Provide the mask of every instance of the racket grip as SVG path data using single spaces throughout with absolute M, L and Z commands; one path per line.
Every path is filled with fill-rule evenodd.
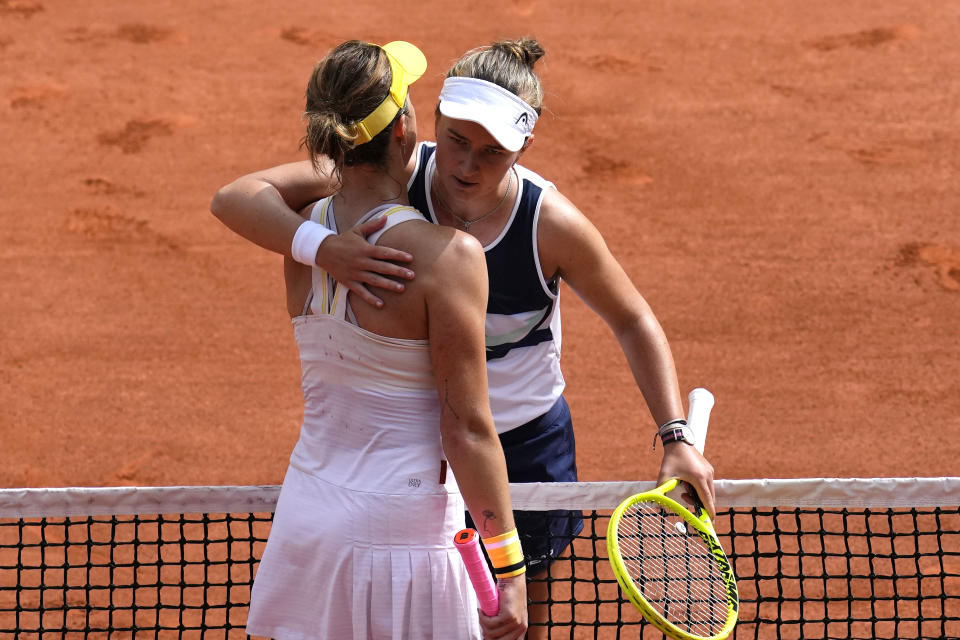
M 696 436 L 696 448 L 702 454 L 704 449 L 709 421 L 709 417 L 715 401 L 713 394 L 705 388 L 699 387 L 692 390 L 688 396 L 688 413 L 687 420 L 688 426 Z
M 499 613 L 499 594 L 492 576 L 485 561 L 479 545 L 479 539 L 475 530 L 467 528 L 460 531 L 454 536 L 454 543 L 461 556 L 477 596 L 481 611 L 488 616 L 493 616 Z

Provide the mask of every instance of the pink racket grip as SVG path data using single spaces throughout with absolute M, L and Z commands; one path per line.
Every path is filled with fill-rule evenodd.
M 461 556 L 476 593 L 481 611 L 488 616 L 493 616 L 499 613 L 499 593 L 481 551 L 476 530 L 466 528 L 458 532 L 454 538 L 454 543 Z

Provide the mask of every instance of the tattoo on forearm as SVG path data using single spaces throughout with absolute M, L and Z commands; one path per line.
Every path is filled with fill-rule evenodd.
M 444 384 L 444 403 L 457 420 L 459 420 L 459 414 L 455 410 L 449 399 L 449 388 L 448 383 L 445 379 Z
M 491 531 L 489 527 L 489 523 L 497 519 L 493 512 L 489 510 L 485 510 L 483 513 L 483 520 L 481 524 L 481 529 L 485 535 L 489 535 Z

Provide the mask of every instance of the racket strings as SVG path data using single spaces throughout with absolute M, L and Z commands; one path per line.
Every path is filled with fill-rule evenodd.
M 687 526 L 679 516 L 653 502 L 638 502 L 623 512 L 618 528 L 619 547 L 626 569 L 645 600 L 667 620 L 688 633 L 704 637 L 714 636 L 722 630 L 728 615 L 728 599 L 723 577 L 708 547 L 693 528 Z

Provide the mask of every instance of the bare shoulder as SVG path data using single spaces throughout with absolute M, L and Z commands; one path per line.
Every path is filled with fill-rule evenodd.
M 539 233 L 559 233 L 568 232 L 580 225 L 586 224 L 590 225 L 589 221 L 576 205 L 564 195 L 555 189 L 549 189 L 544 192 L 543 200 L 541 204 L 538 229 Z
M 425 220 L 414 220 L 396 226 L 385 233 L 380 243 L 409 252 L 414 256 L 414 269 L 417 273 L 417 280 L 421 280 L 422 275 L 438 282 L 455 279 L 464 275 L 465 271 L 478 268 L 485 270 L 485 261 L 482 245 L 473 236 L 449 227 L 436 225 Z
M 433 271 L 433 276 L 439 284 L 448 285 L 452 283 L 457 287 L 464 288 L 482 285 L 485 289 L 487 280 L 486 262 L 482 245 L 476 238 L 465 232 L 448 227 L 436 227 L 442 232 L 442 236 L 438 236 L 440 242 L 439 249 Z
M 436 227 L 444 233 L 442 251 L 437 260 L 445 262 L 453 261 L 462 265 L 466 263 L 472 265 L 478 263 L 485 264 L 483 247 L 477 239 L 468 233 L 448 227 Z
M 547 279 L 558 275 L 564 276 L 564 267 L 570 260 L 603 242 L 596 228 L 572 201 L 555 189 L 551 189 L 545 192 L 541 207 L 537 231 L 537 242 L 542 271 Z

